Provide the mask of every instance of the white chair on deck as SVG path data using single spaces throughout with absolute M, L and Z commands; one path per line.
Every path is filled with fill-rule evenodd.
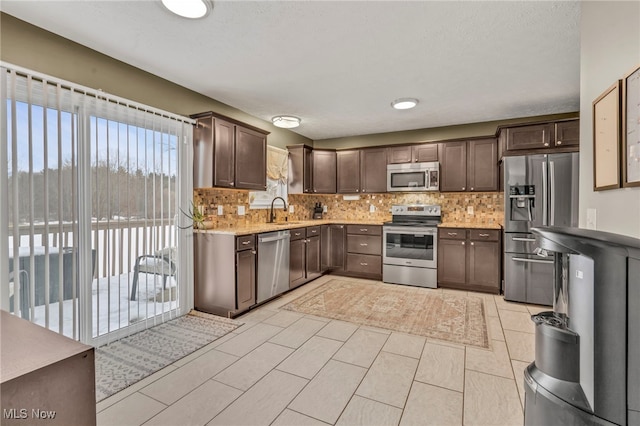
M 163 277 L 163 289 L 166 288 L 167 278 L 176 276 L 177 268 L 176 251 L 175 247 L 168 247 L 157 251 L 152 255 L 144 255 L 140 256 L 136 259 L 136 263 L 134 267 L 134 273 L 131 296 L 131 300 L 136 300 L 136 296 L 138 283 L 139 274 L 142 273 L 159 275 Z

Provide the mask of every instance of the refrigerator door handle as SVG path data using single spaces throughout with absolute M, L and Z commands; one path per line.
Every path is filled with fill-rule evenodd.
M 550 224 L 551 226 L 555 225 L 555 172 L 554 161 L 549 160 L 549 167 L 550 189 L 550 211 L 549 215 L 550 219 Z
M 548 225 L 548 210 L 547 199 L 548 201 L 547 192 L 548 185 L 547 178 L 547 164 L 545 160 L 542 164 L 542 177 L 543 183 L 542 181 L 543 197 L 543 224 L 544 226 Z
M 552 264 L 555 262 L 552 260 L 543 260 L 524 258 L 516 257 L 512 257 L 513 262 L 514 261 L 526 263 L 537 263 L 548 264 Z

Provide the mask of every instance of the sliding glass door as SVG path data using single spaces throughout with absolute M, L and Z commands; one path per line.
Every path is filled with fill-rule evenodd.
M 101 344 L 185 313 L 191 305 L 192 270 L 179 267 L 190 262 L 190 232 L 178 225 L 187 219 L 180 216 L 178 206 L 187 204 L 191 198 L 191 176 L 189 165 L 191 161 L 191 123 L 187 120 L 67 83 L 54 81 L 22 70 L 3 69 L 2 134 L 7 137 L 0 150 L 0 184 L 9 189 L 2 194 L 0 218 L 3 237 L 8 241 L 0 249 L 0 264 L 3 276 L 0 300 L 4 309 L 59 333 L 96 345 Z

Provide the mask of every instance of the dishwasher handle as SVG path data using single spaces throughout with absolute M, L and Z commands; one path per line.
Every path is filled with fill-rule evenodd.
M 288 234 L 273 236 L 259 237 L 258 240 L 259 243 L 270 242 L 290 239 L 290 235 L 287 233 Z

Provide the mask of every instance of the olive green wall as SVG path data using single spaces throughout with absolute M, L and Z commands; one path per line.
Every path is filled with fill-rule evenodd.
M 206 111 L 216 112 L 270 132 L 268 144 L 281 147 L 288 145 L 303 143 L 312 144 L 311 140 L 288 130 L 277 128 L 270 123 L 210 98 L 100 53 L 6 14 L 0 13 L 0 59 L 5 62 L 92 88 L 101 89 L 106 92 L 150 106 L 185 116 Z
M 578 118 L 579 112 L 569 113 L 532 117 L 450 126 L 394 132 L 318 140 L 314 141 L 314 148 L 337 149 L 344 149 L 362 147 L 434 141 L 468 138 L 482 136 L 494 136 L 498 126 L 519 123 L 556 120 L 566 118 Z

